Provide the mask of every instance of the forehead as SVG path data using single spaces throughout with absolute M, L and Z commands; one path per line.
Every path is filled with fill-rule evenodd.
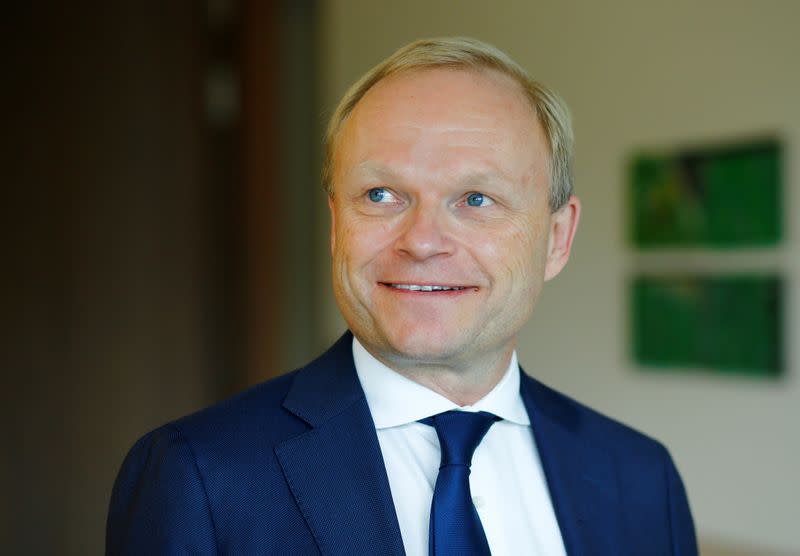
M 495 70 L 437 67 L 399 73 L 385 78 L 372 87 L 357 104 L 342 128 L 336 151 L 336 166 L 350 166 L 377 158 L 413 158 L 416 165 L 426 157 L 441 164 L 447 162 L 442 156 L 463 157 L 472 154 L 478 157 L 499 154 L 516 157 L 515 163 L 530 163 L 546 154 L 546 140 L 533 108 L 520 85 L 512 78 Z
M 352 110 L 351 117 L 368 114 L 374 109 L 385 109 L 389 103 L 394 109 L 412 108 L 417 109 L 425 105 L 430 106 L 437 115 L 458 114 L 469 108 L 476 109 L 483 112 L 500 109 L 526 115 L 533 115 L 533 110 L 520 84 L 509 76 L 491 68 L 449 67 L 444 66 L 408 70 L 393 74 L 381 80 L 368 90 Z M 442 114 L 440 110 L 443 105 L 452 107 L 452 110 Z

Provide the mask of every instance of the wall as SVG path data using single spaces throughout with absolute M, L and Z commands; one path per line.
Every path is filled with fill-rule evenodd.
M 188 1 L 164 7 L 155 4 L 108 8 L 79 5 L 58 10 L 28 5 L 14 8 L 2 52 L 10 58 L 3 66 L 11 77 L 4 86 L 3 121 L 7 135 L 1 179 L 8 188 L 3 223 L 11 249 L 4 255 L 3 338 L 10 359 L 2 365 L 2 483 L 0 546 L 9 554 L 97 554 L 103 551 L 105 519 L 113 480 L 132 441 L 157 425 L 208 403 L 213 399 L 214 330 L 209 211 L 203 177 L 201 28 L 204 15 Z
M 797 2 L 551 2 L 460 2 L 340 0 L 322 4 L 321 43 L 322 94 L 328 114 L 350 82 L 400 45 L 419 37 L 464 34 L 487 40 L 507 51 L 536 77 L 561 92 L 573 110 L 577 139 L 576 185 L 585 210 L 571 264 L 556 281 L 548 285 L 533 318 L 520 337 L 521 361 L 530 373 L 601 410 L 662 440 L 669 446 L 686 482 L 705 553 L 800 553 L 800 538 L 796 530 L 796 502 L 800 496 L 800 443 L 796 426 L 800 417 L 800 361 L 797 353 L 800 273 L 800 243 L 793 223 L 800 214 L 797 163 L 800 158 L 800 73 L 796 68 L 800 41 L 795 29 L 800 13 Z M 778 249 L 741 255 L 698 252 L 670 259 L 676 264 L 698 269 L 774 268 L 783 272 L 788 283 L 787 373 L 777 382 L 715 377 L 707 374 L 642 374 L 629 362 L 625 282 L 635 267 L 658 264 L 653 258 L 635 257 L 624 243 L 624 159 L 632 149 L 643 146 L 657 147 L 740 137 L 763 132 L 777 132 L 786 141 L 786 240 Z M 324 336 L 330 340 L 344 328 L 330 295 L 325 298 Z M 320 238 L 320 258 L 327 257 L 327 239 Z M 327 218 L 320 200 L 320 218 Z
M 317 187 L 314 2 L 239 0 L 159 2 L 152 0 L 134 3 L 25 3 L 6 9 L 0 23 L 0 57 L 7 78 L 0 90 L 3 201 L 0 205 L 3 251 L 0 293 L 2 352 L 0 371 L 0 551 L 12 554 L 95 554 L 103 551 L 106 515 L 113 481 L 128 448 L 148 430 L 303 362 L 312 356 L 314 299 L 311 285 L 317 262 L 312 256 L 314 213 L 308 200 Z

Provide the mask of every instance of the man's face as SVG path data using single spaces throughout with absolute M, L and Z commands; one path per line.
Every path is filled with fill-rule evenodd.
M 578 213 L 576 199 L 563 211 L 551 215 L 548 204 L 548 149 L 546 137 L 519 85 L 498 72 L 435 68 L 394 75 L 379 82 L 360 100 L 342 128 L 334 157 L 332 213 L 333 286 L 337 302 L 351 330 L 374 355 L 390 364 L 449 364 L 489 353 L 511 353 L 518 332 L 529 317 L 544 281 L 556 275 L 566 261 Z

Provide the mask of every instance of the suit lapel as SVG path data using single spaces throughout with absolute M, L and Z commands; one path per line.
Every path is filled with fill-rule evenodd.
M 402 540 L 375 428 L 353 364 L 351 348 L 352 335 L 348 332 L 323 356 L 299 372 L 283 406 L 311 426 L 310 430 L 277 446 L 275 452 L 292 493 L 323 554 L 404 554 Z
M 346 333 L 326 354 L 298 372 L 283 407 L 308 424 L 311 429 L 276 446 L 275 452 L 297 504 L 323 554 L 404 554 L 402 540 L 375 428 L 352 361 L 352 334 Z M 566 550 L 570 556 L 625 553 L 620 543 L 619 492 L 612 457 L 605 448 L 586 442 L 585 415 L 575 403 L 522 373 L 521 394 L 532 423 L 532 429 Z
M 585 416 L 571 400 L 546 387 L 522 372 L 521 393 L 532 424 L 532 429 L 567 554 L 571 556 L 594 554 L 619 554 L 625 552 L 620 544 L 620 506 L 618 485 L 611 456 L 603 447 L 590 445 L 583 431 Z

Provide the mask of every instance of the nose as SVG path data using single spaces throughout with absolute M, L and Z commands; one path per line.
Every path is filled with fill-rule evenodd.
M 424 206 L 420 204 L 406 214 L 402 230 L 395 243 L 395 249 L 404 255 L 416 260 L 424 260 L 438 256 L 447 256 L 453 253 L 455 245 L 451 235 L 447 232 L 446 214 L 442 214 L 441 208 L 434 206 Z

